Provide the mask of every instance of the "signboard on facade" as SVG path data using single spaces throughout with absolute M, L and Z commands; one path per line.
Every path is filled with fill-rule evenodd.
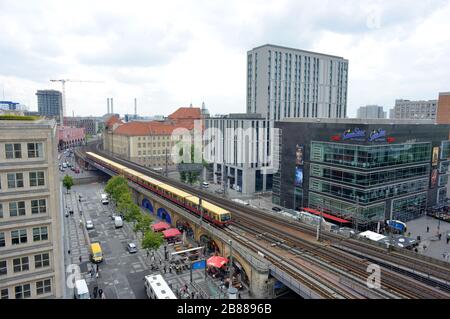
M 436 168 L 432 170 L 430 181 L 430 188 L 435 188 L 437 183 L 438 177 L 438 171 Z
M 382 142 L 393 143 L 395 140 L 395 138 L 387 136 L 387 131 L 381 128 L 372 130 L 367 137 L 366 131 L 359 128 L 355 128 L 353 129 L 347 129 L 344 133 L 331 136 L 331 141 L 344 141 L 348 140 L 366 142 L 364 141 L 373 142 Z
M 303 175 L 304 155 L 304 147 L 297 144 L 296 146 L 296 150 L 295 154 L 296 158 L 295 163 L 295 186 L 297 187 L 301 187 L 303 183 Z
M 439 147 L 433 147 L 432 160 L 432 166 L 436 166 L 438 165 L 439 153 Z

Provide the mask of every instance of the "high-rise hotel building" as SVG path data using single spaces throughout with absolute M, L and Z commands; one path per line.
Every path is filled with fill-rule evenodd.
M 260 113 L 264 118 L 277 121 L 287 118 L 346 118 L 347 107 L 348 60 L 341 57 L 267 44 L 248 51 L 247 58 L 247 113 Z
M 56 124 L 54 120 L 46 120 L 39 118 L 24 117 L 13 120 L 0 116 L 0 299 L 42 298 L 60 298 L 63 294 L 63 252 L 61 236 L 61 224 L 60 191 L 57 169 L 57 155 Z

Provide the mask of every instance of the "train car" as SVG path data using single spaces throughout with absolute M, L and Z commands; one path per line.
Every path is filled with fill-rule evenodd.
M 231 221 L 231 215 L 229 211 L 202 199 L 201 206 L 200 208 L 199 205 L 200 199 L 196 196 L 141 173 L 93 153 L 87 152 L 88 157 L 89 157 L 99 164 L 113 171 L 159 195 L 164 197 L 172 202 L 185 208 L 199 216 L 202 215 L 207 220 L 212 223 L 222 227 L 230 223 Z

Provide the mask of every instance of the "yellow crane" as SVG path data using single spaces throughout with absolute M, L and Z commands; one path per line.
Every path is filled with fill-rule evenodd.
M 64 118 L 66 110 L 66 106 L 65 87 L 65 83 L 68 82 L 81 82 L 86 83 L 84 82 L 91 83 L 105 83 L 102 81 L 89 81 L 83 80 L 63 79 L 50 79 L 51 82 L 61 82 L 62 86 L 62 103 L 60 113 L 60 125 L 63 126 L 64 124 Z

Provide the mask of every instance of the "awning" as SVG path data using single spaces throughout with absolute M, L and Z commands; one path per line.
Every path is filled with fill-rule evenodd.
M 228 263 L 228 259 L 224 257 L 218 256 L 212 256 L 207 260 L 207 264 L 208 266 L 212 266 L 217 268 L 221 268 L 222 267 Z
M 170 228 L 172 229 L 165 230 L 162 232 L 164 236 L 165 239 L 172 238 L 170 237 L 175 237 L 181 235 L 181 232 L 176 228 Z
M 169 229 L 172 227 L 167 223 L 163 222 L 159 222 L 157 223 L 152 225 L 153 231 L 157 231 L 156 232 Z

